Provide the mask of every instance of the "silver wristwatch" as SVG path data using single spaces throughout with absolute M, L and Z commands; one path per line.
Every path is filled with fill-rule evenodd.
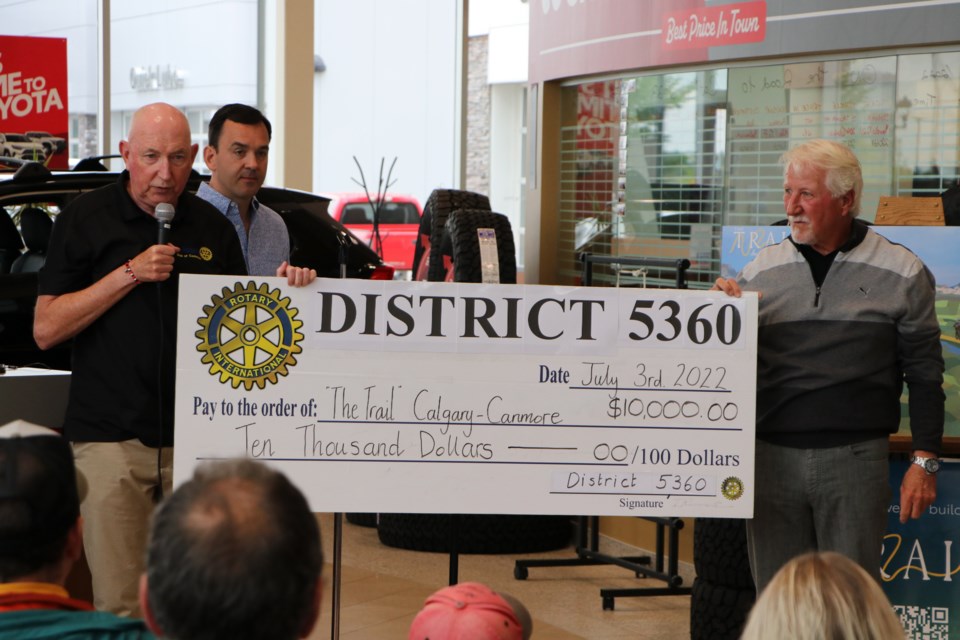
M 912 464 L 918 465 L 925 470 L 928 475 L 933 475 L 938 473 L 941 467 L 941 461 L 937 458 L 932 458 L 916 456 L 913 456 L 911 460 Z

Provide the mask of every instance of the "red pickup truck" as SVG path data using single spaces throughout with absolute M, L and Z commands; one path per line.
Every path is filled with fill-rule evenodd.
M 375 202 L 372 206 L 365 193 L 325 193 L 320 194 L 331 199 L 328 208 L 329 215 L 349 229 L 360 239 L 382 256 L 384 263 L 395 268 L 395 278 L 410 279 L 416 239 L 422 213 L 421 205 L 417 199 L 408 195 L 386 194 L 379 206 L 379 244 L 374 236 L 373 213 Z

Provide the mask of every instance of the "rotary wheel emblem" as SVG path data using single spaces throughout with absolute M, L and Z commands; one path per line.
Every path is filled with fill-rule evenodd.
M 743 495 L 744 489 L 742 481 L 736 477 L 728 477 L 721 482 L 721 492 L 723 496 L 729 500 L 737 500 Z
M 202 362 L 210 365 L 210 375 L 219 375 L 221 383 L 230 382 L 235 389 L 243 384 L 246 390 L 251 390 L 255 384 L 262 390 L 268 382 L 275 385 L 278 375 L 286 375 L 296 363 L 295 354 L 302 352 L 298 342 L 304 338 L 298 331 L 303 323 L 296 319 L 297 309 L 289 306 L 290 298 L 281 297 L 279 289 L 270 291 L 266 282 L 257 287 L 253 281 L 244 286 L 238 282 L 232 290 L 224 286 L 220 296 L 213 295 L 212 304 L 203 306 L 204 316 L 197 319 L 201 329 L 194 334 L 199 340 L 198 351 L 203 353 Z

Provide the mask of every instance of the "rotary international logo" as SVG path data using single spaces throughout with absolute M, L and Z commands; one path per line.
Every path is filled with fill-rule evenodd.
M 268 382 L 275 385 L 278 377 L 288 373 L 288 369 L 296 364 L 295 354 L 301 353 L 300 341 L 304 338 L 298 331 L 304 323 L 296 318 L 298 310 L 290 305 L 290 299 L 281 295 L 279 289 L 270 290 L 265 282 L 258 287 L 253 281 L 245 286 L 237 282 L 232 290 L 225 286 L 219 295 L 214 295 L 211 300 L 212 304 L 203 306 L 204 316 L 197 319 L 201 329 L 194 334 L 200 340 L 196 350 L 204 354 L 201 361 L 210 365 L 210 375 L 219 375 L 221 384 L 229 382 L 235 389 L 243 384 L 247 391 L 255 385 L 262 390 Z
M 729 500 L 737 500 L 743 495 L 744 489 L 742 481 L 736 477 L 726 477 L 721 484 L 721 492 L 723 496 Z

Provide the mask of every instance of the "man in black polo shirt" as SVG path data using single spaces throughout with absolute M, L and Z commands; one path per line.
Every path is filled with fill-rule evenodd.
M 56 220 L 45 265 L 40 273 L 34 332 L 37 343 L 43 350 L 73 337 L 73 374 L 63 434 L 73 442 L 77 465 L 88 479 L 89 491 L 81 509 L 85 524 L 85 549 L 92 572 L 95 608 L 123 615 L 139 615 L 138 581 L 143 569 L 149 517 L 160 491 L 171 492 L 177 296 L 178 273 L 246 275 L 245 262 L 235 230 L 215 208 L 184 190 L 199 146 L 192 144 L 186 116 L 169 104 L 155 103 L 135 112 L 127 139 L 119 147 L 127 169 L 116 184 L 79 196 Z M 155 209 L 159 203 L 170 203 L 177 209 L 167 244 L 159 245 Z

